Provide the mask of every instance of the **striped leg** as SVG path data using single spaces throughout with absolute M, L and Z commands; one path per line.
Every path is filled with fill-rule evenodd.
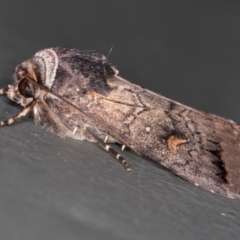
M 112 148 L 111 147 L 110 145 L 106 144 L 107 138 L 107 136 L 104 141 L 101 139 L 96 135 L 88 128 L 88 129 L 85 130 L 98 142 L 98 143 L 101 147 L 115 158 L 122 164 L 127 172 L 131 172 L 131 169 L 126 160 L 118 153 Z
M 14 122 L 22 117 L 26 116 L 29 112 L 31 112 L 36 102 L 36 100 L 33 101 L 26 106 L 25 107 L 22 111 L 15 116 L 4 121 L 0 121 L 0 126 L 5 126 L 13 124 Z
M 107 134 L 104 140 L 104 143 L 107 143 L 108 139 L 109 136 Z M 124 151 L 126 147 L 126 145 L 122 145 L 121 150 Z
M 5 95 L 6 94 L 8 90 L 6 89 L 0 89 L 0 95 Z

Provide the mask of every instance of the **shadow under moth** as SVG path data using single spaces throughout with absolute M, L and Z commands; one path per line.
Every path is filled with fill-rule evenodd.
M 152 159 L 188 181 L 209 191 L 221 194 L 231 198 L 240 198 L 240 126 L 234 122 L 215 115 L 196 110 L 136 85 L 118 76 L 118 71 L 108 61 L 106 57 L 95 51 L 83 51 L 58 47 L 43 50 L 38 52 L 30 59 L 17 66 L 13 78 L 13 84 L 8 86 L 8 89 L 0 89 L 0 94 L 6 94 L 12 100 L 20 104 L 25 108 L 17 115 L 5 121 L 0 121 L 0 126 L 9 125 L 33 111 L 34 121 L 48 131 L 63 137 L 68 137 L 96 142 L 114 157 L 121 162 L 127 171 L 132 171 L 124 158 L 107 144 L 117 142 L 123 145 L 122 150 L 127 147 L 142 156 Z

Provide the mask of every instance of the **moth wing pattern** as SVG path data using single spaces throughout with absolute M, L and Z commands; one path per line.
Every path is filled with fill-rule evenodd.
M 18 66 L 14 75 L 14 83 L 9 88 L 7 93 L 9 98 L 25 106 L 34 100 L 33 112 L 35 121 L 48 130 L 63 137 L 67 136 L 78 139 L 86 139 L 93 142 L 97 139 L 103 142 L 103 147 L 108 148 L 104 143 L 105 136 L 109 136 L 109 142 L 118 142 L 130 148 L 137 153 L 158 162 L 178 175 L 196 185 L 200 186 L 209 191 L 215 192 L 233 198 L 240 198 L 240 170 L 239 125 L 229 120 L 188 107 L 136 85 L 120 77 L 116 69 L 112 67 L 104 56 L 94 51 L 80 51 L 75 49 L 57 48 L 41 50 L 27 61 Z M 44 86 L 47 90 L 32 90 L 34 98 L 27 98 L 18 93 L 19 83 L 24 76 L 27 72 L 40 86 Z
M 110 78 L 108 82 L 113 90 L 105 97 L 98 96 L 99 101 L 87 111 L 105 123 L 112 133 L 117 132 L 119 137 L 124 140 L 129 148 L 142 155 L 158 162 L 178 175 L 196 185 L 202 187 L 207 190 L 231 197 L 239 197 L 240 191 L 240 183 L 238 179 L 240 175 L 240 161 L 235 161 L 240 157 L 239 138 L 239 125 L 230 120 L 225 119 L 212 114 L 205 113 L 188 107 L 147 90 L 128 82 L 120 77 L 116 76 L 114 78 Z M 93 93 L 91 101 L 99 94 Z M 101 116 L 97 113 L 101 110 L 104 114 Z M 117 123 L 113 127 L 113 122 Z

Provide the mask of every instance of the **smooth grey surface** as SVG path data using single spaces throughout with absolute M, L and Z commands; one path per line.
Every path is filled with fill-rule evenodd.
M 6 240 L 24 239 L 31 240 L 120 239 L 167 239 L 239 239 L 240 231 L 240 202 L 207 192 L 188 183 L 155 164 L 139 157 L 130 151 L 123 152 L 134 172 L 128 175 L 118 163 L 94 144 L 70 139 L 61 139 L 43 130 L 29 118 L 24 118 L 13 126 L 0 128 L 0 238 Z M 15 66 L 31 56 L 40 49 L 54 46 L 75 47 L 81 49 L 96 49 L 107 55 L 111 47 L 114 47 L 108 59 L 120 70 L 120 76 L 193 107 L 212 112 L 240 122 L 240 93 L 240 26 L 240 1 L 168 1 L 129 1 L 125 0 L 113 1 L 57 1 L 9 0 L 0 2 L 0 87 L 5 87 L 10 83 Z M 17 113 L 21 108 L 1 96 L 0 101 L 0 118 L 5 119 Z

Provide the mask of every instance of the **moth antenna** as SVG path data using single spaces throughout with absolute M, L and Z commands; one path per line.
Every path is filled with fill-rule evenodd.
M 106 57 L 108 60 L 108 58 L 110 55 L 113 49 L 113 47 L 111 47 Z
M 86 132 L 90 134 L 97 142 L 102 148 L 115 158 L 121 163 L 127 172 L 131 172 L 131 169 L 126 160 L 117 152 L 112 148 L 111 147 L 111 146 L 107 144 L 95 134 L 88 128 L 87 130 L 86 128 Z
M 5 89 L 0 89 L 0 95 L 4 95 L 8 93 L 6 92 L 9 90 Z
M 34 100 L 30 103 L 21 111 L 15 116 L 4 121 L 0 121 L 0 126 L 7 126 L 13 124 L 17 120 L 25 116 L 30 112 L 31 112 L 36 102 L 36 100 Z

